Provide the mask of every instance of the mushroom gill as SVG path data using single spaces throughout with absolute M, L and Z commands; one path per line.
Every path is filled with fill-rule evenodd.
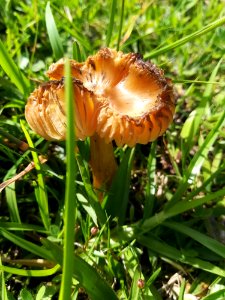
M 25 108 L 25 117 L 31 128 L 37 133 L 48 140 L 65 140 L 66 134 L 66 122 L 65 97 L 64 78 L 60 80 L 53 80 L 41 85 L 31 93 Z M 73 88 L 75 103 L 75 134 L 78 139 L 83 140 L 88 136 L 93 135 L 96 130 L 97 122 L 95 103 L 95 96 L 91 92 L 84 88 L 82 84 L 77 80 L 73 78 Z
M 139 54 L 118 52 L 108 48 L 103 48 L 94 55 L 87 58 L 85 62 L 79 63 L 74 60 L 70 60 L 75 102 L 75 128 L 76 138 L 81 140 L 91 136 L 91 156 L 90 163 L 93 174 L 94 187 L 99 188 L 103 186 L 109 186 L 117 167 L 114 159 L 113 163 L 113 149 L 111 141 L 115 141 L 118 146 L 126 144 L 131 147 L 138 143 L 145 144 L 156 139 L 164 133 L 172 121 L 175 107 L 173 90 L 171 81 L 165 77 L 163 71 L 150 62 L 144 62 Z M 30 95 L 25 111 L 26 118 L 32 129 L 46 139 L 61 140 L 65 139 L 66 133 L 66 125 L 64 79 L 64 71 L 65 59 L 60 59 L 59 61 L 51 65 L 47 73 L 50 79 L 49 83 L 44 83 Z

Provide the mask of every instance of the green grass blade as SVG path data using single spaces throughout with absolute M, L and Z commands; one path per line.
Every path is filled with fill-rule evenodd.
M 202 300 L 224 300 L 225 298 L 225 289 L 221 289 L 221 290 L 215 292 L 202 298 Z
M 151 300 L 163 300 L 163 299 L 159 290 L 153 285 L 151 285 L 150 288 L 151 294 L 154 295 L 150 298 L 148 299 Z
M 36 225 L 28 224 L 13 222 L 0 222 L 0 227 L 6 229 L 16 231 L 34 231 L 39 232 L 46 233 L 46 230 L 42 227 Z
M 213 88 L 213 85 L 224 86 L 225 84 L 222 82 L 213 81 L 209 80 L 211 81 L 199 80 L 184 80 L 186 79 L 181 80 L 177 80 L 173 79 L 173 83 L 184 83 L 197 84 L 201 84 L 212 85 Z
M 38 185 L 35 190 L 35 194 L 36 194 L 40 213 L 44 226 L 46 230 L 49 230 L 50 225 L 50 221 L 48 203 L 48 198 L 45 184 L 44 179 L 42 164 L 40 163 L 38 155 L 35 151 L 31 151 L 33 159 L 37 173 L 37 177 Z M 34 145 L 27 130 L 21 121 L 21 126 L 24 133 L 26 137 L 28 143 L 31 148 L 34 148 Z
M 185 279 L 183 279 L 180 289 L 178 300 L 184 300 L 184 296 L 186 283 Z
M 50 2 L 48 2 L 46 6 L 45 14 L 45 18 L 47 30 L 49 38 L 54 55 L 56 60 L 57 60 L 63 57 L 64 55 L 63 47 L 61 42 L 60 38 L 56 25 L 51 9 L 50 4 Z
M 161 271 L 161 267 L 160 266 L 157 270 L 152 273 L 146 284 L 148 286 L 152 285 L 160 274 L 162 270 Z
M 74 251 L 74 236 L 75 216 L 76 206 L 75 181 L 76 172 L 75 153 L 75 131 L 74 126 L 75 122 L 74 117 L 74 99 L 72 83 L 71 76 L 70 64 L 68 58 L 66 61 L 65 70 L 66 78 L 65 85 L 66 101 L 67 121 L 66 144 L 67 169 L 66 176 L 66 190 L 65 201 L 64 224 L 64 239 L 63 262 L 63 269 L 61 285 L 59 299 L 63 300 L 66 299 L 70 299 L 71 295 L 71 290 L 73 270 L 73 261 L 71 261 Z
M 214 90 L 212 84 L 209 84 L 206 88 L 202 98 L 202 100 L 197 108 L 191 112 L 191 113 L 185 122 L 182 128 L 181 135 L 182 138 L 187 140 L 185 147 L 187 152 L 193 146 L 194 138 L 195 137 L 197 133 L 207 106 L 208 101 L 212 98 L 212 94 Z M 222 62 L 223 58 L 221 58 L 216 66 L 213 71 L 209 79 L 209 83 L 214 81 L 220 66 Z
M 211 201 L 218 201 L 222 199 L 224 197 L 225 193 L 225 189 L 218 190 L 220 191 L 210 193 L 207 195 L 200 198 L 193 199 L 192 201 L 181 201 L 177 203 L 169 209 L 167 210 L 165 210 L 165 214 L 166 218 L 172 217 L 176 215 L 180 214 L 184 212 L 202 205 Z
M 34 300 L 34 299 L 30 291 L 29 291 L 25 288 L 24 288 L 20 291 L 19 298 L 21 300 Z
M 203 245 L 210 250 L 224 258 L 225 258 L 225 245 L 224 245 L 216 240 L 191 228 L 180 223 L 169 221 L 167 221 L 161 224 L 164 225 L 169 228 L 174 229 L 174 230 L 182 233 L 190 237 Z
M 171 50 L 181 46 L 186 43 L 191 41 L 219 27 L 225 24 L 225 17 L 223 17 L 207 25 L 201 29 L 189 35 L 184 37 L 177 41 L 159 49 L 151 52 L 151 53 L 145 55 L 144 58 L 147 59 L 155 57 L 167 52 Z
M 95 211 L 91 206 L 88 200 L 88 199 L 85 198 L 82 194 L 78 193 L 77 194 L 77 198 L 79 202 L 87 213 L 91 218 L 95 225 L 98 226 L 98 222 L 96 213 Z
M 21 221 L 18 207 L 17 202 L 16 194 L 15 189 L 15 182 L 6 187 L 5 193 L 6 191 L 6 199 L 9 211 L 10 216 L 10 220 L 13 222 L 16 222 L 21 223 Z
M 154 237 L 148 236 L 147 237 L 141 236 L 138 240 L 141 244 L 147 247 L 158 254 L 163 257 L 167 257 L 173 260 L 182 262 L 182 263 L 190 265 L 193 267 L 201 269 L 210 273 L 218 275 L 222 277 L 225 277 L 225 273 L 224 269 L 221 268 L 214 265 L 213 264 L 198 258 L 190 256 L 185 255 L 185 254 L 174 247 L 171 246 L 165 243 L 158 240 Z
M 11 80 L 17 87 L 21 93 L 26 95 L 29 89 L 29 84 L 28 80 L 24 77 L 16 65 L 7 51 L 4 45 L 0 39 L 0 64 L 3 69 L 7 75 L 8 75 Z
M 41 247 L 26 240 L 2 228 L 0 228 L 0 234 L 8 240 L 9 240 L 16 245 L 17 245 L 23 249 L 24 249 L 34 254 L 38 257 L 45 258 L 51 260 L 52 258 L 51 253 L 47 250 L 42 247 Z
M 91 299 L 96 300 L 103 299 L 118 300 L 117 296 L 105 280 L 99 274 L 98 270 L 97 270 L 91 266 L 80 257 L 75 254 L 73 257 L 70 257 L 71 264 L 73 265 L 73 274 L 76 280 L 78 280 L 80 284 L 85 290 L 88 294 Z M 51 251 L 53 258 L 54 256 L 54 261 L 61 265 L 63 260 L 63 252 L 61 248 L 48 240 L 43 240 L 44 245 Z
M 140 295 L 139 294 L 140 288 L 138 286 L 138 280 L 140 277 L 140 271 L 138 267 L 137 267 L 134 273 L 134 275 L 132 279 L 131 291 L 130 292 L 128 300 L 138 300 Z
M 64 11 L 61 10 L 58 5 L 53 3 L 53 0 L 51 3 L 52 7 L 54 7 L 54 11 L 56 11 L 60 16 L 62 20 L 66 21 L 67 24 L 64 29 L 66 30 L 67 34 L 68 34 L 79 42 L 82 47 L 83 47 L 89 51 L 89 52 L 92 51 L 92 46 L 88 37 L 84 36 L 82 30 L 80 30 L 79 26 L 77 26 L 76 22 L 68 22 L 68 19 Z
M 135 148 L 129 148 L 125 153 L 121 163 L 113 181 L 112 185 L 105 201 L 105 206 L 104 206 L 109 216 L 113 217 L 117 216 L 119 219 L 119 223 L 122 224 L 124 223 L 126 213 L 127 209 L 129 190 L 131 171 L 134 156 L 135 150 Z
M 100 203 L 99 202 L 97 195 L 94 193 L 92 185 L 89 178 L 88 173 L 85 166 L 84 161 L 80 154 L 78 153 L 77 152 L 76 158 L 80 174 L 87 194 L 87 198 L 90 206 L 92 207 L 96 214 L 98 219 L 98 222 L 102 225 L 104 225 L 106 223 L 107 219 L 106 214 L 102 208 Z
M 21 276 L 34 277 L 42 277 L 51 276 L 58 272 L 61 267 L 58 265 L 54 266 L 53 268 L 41 270 L 37 270 L 27 269 L 29 270 L 20 269 L 12 267 L 4 266 L 5 265 L 0 265 L 0 270 L 1 270 L 8 273 Z
M 6 199 L 10 216 L 11 221 L 20 223 L 21 222 L 20 217 L 17 201 L 16 193 L 15 188 L 15 182 L 7 187 L 6 188 Z M 20 166 L 23 161 L 28 155 L 29 151 L 27 151 L 22 155 L 8 171 L 4 178 L 4 181 L 6 181 L 14 176 L 16 173 L 17 168 Z M 20 142 L 17 138 L 16 140 L 16 143 L 21 145 L 21 140 Z M 11 138 L 11 134 L 10 137 L 8 138 Z
M 1 274 L 0 275 L 1 276 L 0 279 L 0 291 L 1 291 L 0 295 L 0 299 L 4 300 L 8 300 L 7 291 L 5 284 L 5 281 L 3 269 L 1 273 L 0 271 Z M 0 256 L 0 270 L 2 266 L 1 258 Z
M 167 219 L 177 215 L 185 212 L 191 209 L 193 209 L 206 203 L 212 201 L 218 201 L 225 196 L 225 189 L 221 189 L 221 190 L 209 194 L 200 198 L 195 199 L 191 201 L 181 201 L 177 203 L 171 207 L 164 210 L 145 220 L 141 226 L 142 233 L 149 231 L 155 227 L 159 225 Z
M 213 172 L 209 178 L 205 181 L 202 184 L 202 185 L 191 192 L 187 195 L 186 200 L 190 200 L 192 199 L 204 190 L 209 184 L 213 182 L 213 180 L 214 180 L 220 176 L 221 172 L 223 172 L 225 168 L 225 161 L 224 161 L 215 172 Z
M 120 48 L 121 37 L 123 25 L 124 13 L 125 0 L 123 0 L 121 1 L 121 5 L 120 20 L 118 35 L 117 46 L 117 52 Z
M 85 59 L 84 58 L 81 52 L 81 48 L 78 42 L 76 40 L 73 44 L 73 57 L 77 62 L 81 62 Z
M 117 0 L 111 0 L 110 18 L 109 24 L 110 25 L 108 25 L 106 41 L 106 46 L 109 47 L 112 35 L 114 24 L 114 20 L 116 12 Z
M 225 120 L 225 111 L 224 111 L 212 130 L 210 132 L 203 143 L 198 151 L 194 156 L 190 163 L 186 172 L 184 175 L 182 180 L 175 193 L 170 201 L 167 206 L 170 207 L 180 200 L 183 194 L 187 189 L 190 183 L 192 183 L 196 176 L 199 172 L 204 162 L 207 158 L 208 153 L 211 147 L 214 143 L 217 138 Z
M 156 164 L 156 147 L 157 143 L 156 141 L 151 144 L 151 148 L 150 153 L 148 159 L 147 169 L 148 179 L 145 191 L 146 197 L 145 204 L 144 215 L 143 220 L 144 220 L 148 218 L 152 215 L 155 198 L 156 188 L 155 180 Z

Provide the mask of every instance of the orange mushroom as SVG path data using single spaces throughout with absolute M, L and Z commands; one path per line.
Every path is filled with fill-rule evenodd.
M 130 53 L 126 54 L 107 48 L 103 48 L 95 55 L 91 56 L 83 63 L 78 63 L 74 60 L 70 60 L 75 100 L 75 126 L 76 138 L 82 140 L 89 136 L 91 143 L 90 150 L 91 154 L 90 163 L 93 175 L 93 186 L 98 189 L 109 186 L 116 171 L 117 167 L 113 152 L 112 140 L 119 146 L 127 145 L 133 147 L 136 143 L 147 144 L 163 134 L 172 121 L 175 107 L 173 90 L 171 81 L 164 77 L 163 71 L 150 62 L 144 62 L 139 54 Z M 66 122 L 64 92 L 64 60 L 62 59 L 51 65 L 47 73 L 51 81 L 42 85 L 32 93 L 28 100 L 25 111 L 26 118 L 32 129 L 46 139 L 65 140 Z
M 37 133 L 48 140 L 65 140 L 66 136 L 66 121 L 65 100 L 64 79 L 58 80 L 50 81 L 41 85 L 33 91 L 28 100 L 25 110 L 25 116 L 31 128 Z M 87 136 L 91 136 L 95 133 L 97 125 L 97 118 L 95 104 L 94 100 L 95 96 L 83 86 L 81 82 L 73 78 L 73 84 L 75 104 L 75 131 L 77 139 L 84 140 Z

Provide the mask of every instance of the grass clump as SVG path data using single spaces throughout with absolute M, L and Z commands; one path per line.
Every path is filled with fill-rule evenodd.
M 0 279 L 0 299 L 155 299 L 199 299 L 223 299 L 225 294 L 224 245 L 225 180 L 224 127 L 225 118 L 224 61 L 224 34 L 225 12 L 222 1 L 164 1 L 160 5 L 154 1 L 113 1 L 76 1 L 64 3 L 40 1 L 20 2 L 1 1 L 0 6 L 0 28 L 1 32 L 0 51 L 1 76 L 0 83 L 0 175 L 1 179 L 0 210 L 0 240 L 1 246 Z M 101 205 L 92 187 L 89 169 L 89 141 L 75 143 L 78 151 L 74 152 L 73 130 L 69 129 L 67 142 L 49 142 L 38 136 L 32 131 L 24 120 L 24 107 L 29 94 L 39 82 L 46 80 L 45 72 L 50 64 L 63 56 L 81 61 L 104 45 L 127 52 L 138 52 L 164 69 L 166 76 L 173 80 L 177 98 L 174 122 L 163 136 L 150 145 L 137 145 L 134 150 L 127 147 L 114 149 L 119 166 L 114 182 Z M 70 81 L 67 85 L 67 106 L 71 107 Z M 74 115 L 68 115 L 68 122 L 72 122 Z M 7 181 L 17 175 L 16 181 Z

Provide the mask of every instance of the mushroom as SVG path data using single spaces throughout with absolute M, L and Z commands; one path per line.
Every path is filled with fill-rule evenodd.
M 66 136 L 66 127 L 65 96 L 64 77 L 59 80 L 52 80 L 41 85 L 31 93 L 25 108 L 25 116 L 31 128 L 37 133 L 48 140 L 65 140 Z M 96 97 L 83 86 L 81 82 L 74 78 L 73 81 L 74 96 L 75 102 L 75 131 L 77 139 L 84 140 L 87 136 L 91 136 L 95 133 L 97 125 L 97 117 L 94 98 Z
M 144 62 L 139 54 L 130 53 L 126 54 L 107 48 L 103 48 L 94 55 L 87 58 L 83 64 L 70 59 L 75 102 L 75 128 L 76 138 L 82 140 L 90 136 L 90 163 L 93 175 L 93 185 L 95 189 L 108 188 L 117 169 L 117 165 L 114 157 L 112 140 L 119 146 L 126 144 L 132 148 L 137 143 L 146 144 L 164 133 L 172 121 L 175 107 L 173 90 L 171 81 L 164 77 L 163 71 L 150 62 Z M 64 95 L 64 59 L 60 59 L 57 63 L 52 64 L 47 73 L 51 81 L 43 84 L 30 95 L 25 110 L 25 116 L 31 128 L 46 139 L 59 140 L 65 140 L 66 124 L 65 104 Z

